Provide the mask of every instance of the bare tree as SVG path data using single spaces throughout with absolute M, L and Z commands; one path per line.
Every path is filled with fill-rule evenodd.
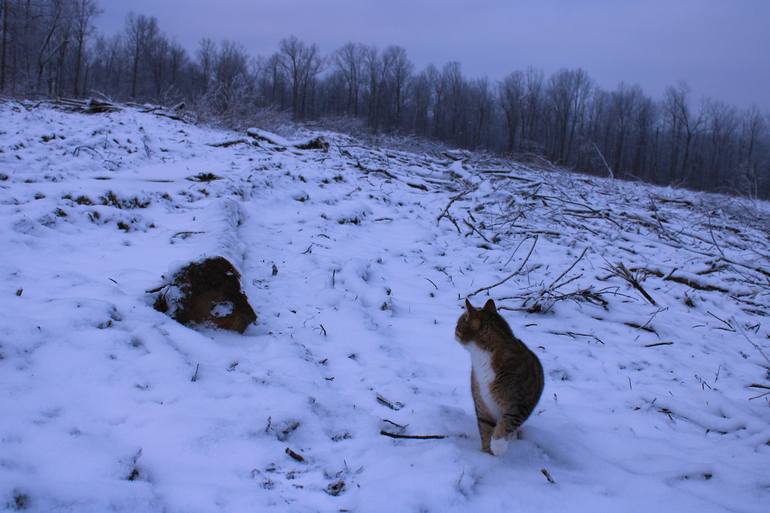
M 323 63 L 318 48 L 315 44 L 309 46 L 294 36 L 280 41 L 280 51 L 284 58 L 282 63 L 290 77 L 292 94 L 292 113 L 295 118 L 301 118 L 306 115 L 308 94 L 312 82 L 320 71 Z
M 702 115 L 693 113 L 689 103 L 690 89 L 686 83 L 682 82 L 675 87 L 670 87 L 666 90 L 664 104 L 672 124 L 672 145 L 671 178 L 679 177 L 685 180 L 691 180 L 690 163 L 690 152 L 693 140 L 700 129 L 703 119 Z M 681 133 L 684 135 L 684 143 L 682 163 L 678 173 L 677 168 Z
M 512 153 L 517 147 L 517 135 L 525 106 L 526 89 L 524 73 L 519 70 L 508 75 L 498 86 L 500 102 L 505 115 L 507 138 L 507 150 Z
M 405 49 L 399 46 L 390 46 L 383 52 L 383 60 L 384 64 L 383 69 L 385 75 L 382 80 L 387 81 L 392 100 L 391 102 L 393 114 L 392 117 L 393 126 L 399 127 L 401 123 L 402 113 L 404 106 L 405 91 L 413 69 L 413 65 L 409 59 Z
M 571 155 L 572 145 L 578 123 L 582 120 L 587 100 L 590 94 L 592 84 L 584 70 L 561 70 L 551 77 L 547 92 L 553 112 L 555 126 L 553 131 L 554 141 L 552 156 L 562 162 L 568 162 Z
M 6 75 L 6 59 L 9 36 L 8 38 L 9 26 L 9 8 L 10 0 L 2 0 L 2 38 L 0 41 L 0 92 L 5 91 Z
M 379 98 L 381 75 L 383 64 L 378 51 L 376 47 L 370 46 L 364 48 L 363 60 L 367 73 L 367 112 L 369 125 L 376 130 L 379 126 L 380 121 L 379 114 Z
M 130 96 L 136 99 L 138 92 L 138 85 L 141 59 L 147 54 L 148 42 L 158 34 L 157 21 L 154 17 L 148 17 L 141 15 L 137 15 L 130 13 L 127 18 L 126 23 L 126 33 L 127 43 L 130 49 L 132 62 L 131 83 L 131 91 Z
M 538 120 L 541 120 L 541 113 L 543 106 L 543 87 L 544 79 L 543 72 L 531 67 L 525 71 L 526 99 L 522 122 L 524 129 L 524 137 L 530 140 L 534 139 L 536 135 Z
M 334 53 L 333 60 L 333 64 L 335 68 L 344 78 L 347 96 L 346 105 L 347 113 L 357 117 L 359 113 L 359 99 L 362 82 L 362 71 L 365 49 L 362 45 L 349 42 Z
M 81 93 L 81 70 L 87 37 L 93 30 L 93 20 L 101 12 L 95 0 L 76 0 L 75 4 L 74 27 L 74 35 L 76 43 L 75 66 L 73 85 L 73 93 L 77 98 Z
M 41 92 L 43 75 L 46 67 L 53 58 L 58 54 L 62 47 L 68 43 L 67 34 L 63 30 L 65 24 L 64 15 L 64 0 L 53 0 L 47 5 L 48 11 L 44 18 L 46 24 L 45 35 L 39 46 L 37 54 L 37 68 L 36 91 Z

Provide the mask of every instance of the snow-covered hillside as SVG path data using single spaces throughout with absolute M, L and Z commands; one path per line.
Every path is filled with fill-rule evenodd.
M 770 208 L 767 204 L 524 167 L 470 153 L 418 154 L 369 147 L 347 136 L 325 134 L 330 150 L 300 150 L 284 141 L 204 128 L 133 109 L 93 116 L 8 102 L 0 105 L 0 508 L 40 512 L 165 512 L 330 511 L 767 512 L 770 499 Z M 537 353 L 546 371 L 546 389 L 536 411 L 503 458 L 481 453 L 469 385 L 470 359 L 452 335 L 465 298 L 479 304 L 493 296 L 516 334 Z M 205 255 L 226 255 L 241 271 L 244 288 L 260 319 L 242 335 L 210 329 L 191 330 L 153 309 L 149 293 L 170 269 Z M 395 439 L 380 433 L 445 436 L 428 440 Z

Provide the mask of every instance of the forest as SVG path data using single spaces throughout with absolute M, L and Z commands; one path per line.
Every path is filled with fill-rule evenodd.
M 0 4 L 0 93 L 8 97 L 100 97 L 121 101 L 150 102 L 166 105 L 184 104 L 203 121 L 240 128 L 259 119 L 313 121 L 340 129 L 419 137 L 463 148 L 493 152 L 527 162 L 536 161 L 597 175 L 760 198 L 770 198 L 770 116 L 755 106 L 741 109 L 717 99 L 701 98 L 683 82 L 670 85 L 660 99 L 649 96 L 639 86 L 620 82 L 613 91 L 597 85 L 584 69 L 562 69 L 548 75 L 536 67 L 513 71 L 500 80 L 465 76 L 458 61 L 418 69 L 401 46 L 383 48 L 352 42 L 325 53 L 315 44 L 290 36 L 280 41 L 273 55 L 251 55 L 238 41 L 216 41 L 203 37 L 192 52 L 163 32 L 156 18 L 130 13 L 121 32 L 104 35 L 94 25 L 102 11 L 96 0 L 2 0 Z

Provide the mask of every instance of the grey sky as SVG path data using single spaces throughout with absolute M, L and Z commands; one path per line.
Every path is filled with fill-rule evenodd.
M 710 96 L 744 107 L 753 103 L 770 112 L 770 0 L 411 0 L 100 0 L 104 12 L 97 23 L 108 34 L 122 29 L 128 11 L 157 17 L 163 31 L 193 51 L 202 37 L 237 40 L 253 53 L 268 55 L 276 50 L 279 39 L 293 34 L 308 42 L 316 42 L 326 54 L 350 40 L 378 45 L 397 44 L 404 46 L 419 68 L 431 62 L 439 66 L 450 59 L 459 61 L 467 75 L 499 79 L 508 72 L 533 65 L 549 73 L 562 67 L 583 67 L 602 87 L 613 88 L 621 81 L 640 84 L 647 93 L 659 98 L 666 86 L 686 79 L 697 96 Z

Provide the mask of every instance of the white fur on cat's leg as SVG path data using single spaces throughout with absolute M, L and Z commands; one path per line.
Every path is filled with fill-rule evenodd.
M 506 438 L 497 438 L 493 437 L 490 444 L 490 448 L 493 455 L 498 456 L 504 455 L 508 448 L 509 442 Z

